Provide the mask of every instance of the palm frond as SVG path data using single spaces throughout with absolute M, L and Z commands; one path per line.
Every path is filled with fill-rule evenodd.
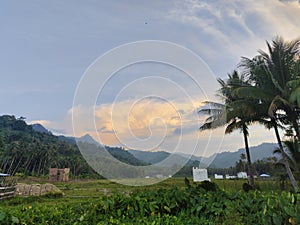
M 205 109 L 201 109 L 197 112 L 200 114 L 205 115 L 214 115 L 219 114 L 223 111 L 221 109 L 211 108 L 203 108 Z
M 271 99 L 272 97 L 272 95 L 270 93 L 266 92 L 268 90 L 263 90 L 257 87 L 252 86 L 248 86 L 246 87 L 241 87 L 234 90 L 234 93 L 240 98 L 249 98 L 261 100 L 262 99 Z
M 225 107 L 224 104 L 216 102 L 209 101 L 205 101 L 202 103 L 206 106 L 217 108 L 224 108 Z
M 271 117 L 275 117 L 276 111 L 279 109 L 283 109 L 283 111 L 285 107 L 289 105 L 289 102 L 285 99 L 279 95 L 277 95 L 272 101 L 269 106 L 268 113 Z
M 234 130 L 241 129 L 243 128 L 243 124 L 244 124 L 242 121 L 234 120 L 226 127 L 225 132 L 225 134 L 228 134 L 233 132 Z
M 289 100 L 291 103 L 295 103 L 297 107 L 300 107 L 300 87 L 297 88 L 293 91 L 292 92 L 290 95 Z

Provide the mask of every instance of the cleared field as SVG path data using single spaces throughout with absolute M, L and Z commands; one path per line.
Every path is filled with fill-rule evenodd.
M 77 180 L 71 181 L 67 183 L 55 182 L 53 183 L 65 193 L 65 197 L 81 198 L 79 197 L 97 197 L 105 195 L 109 195 L 118 193 L 123 194 L 128 194 L 133 192 L 154 190 L 161 189 L 169 189 L 175 187 L 179 189 L 185 188 L 184 178 L 169 178 L 160 182 L 156 178 L 157 183 L 152 185 L 144 186 L 130 186 L 124 185 L 107 180 Z M 242 185 L 248 180 L 215 180 L 211 180 L 216 183 L 220 189 L 224 190 L 228 192 L 237 192 L 242 190 Z M 273 180 L 256 180 L 256 184 L 259 190 L 263 192 L 273 191 L 276 192 L 280 192 L 280 185 L 279 181 Z M 34 183 L 38 182 L 43 183 L 47 182 L 47 180 L 34 180 L 31 179 L 27 180 L 22 180 L 22 182 L 29 183 Z M 289 184 L 286 185 L 286 190 L 292 190 Z M 189 178 L 189 182 L 193 183 L 191 178 Z M 140 180 L 136 179 L 136 183 L 138 184 Z M 152 183 L 154 181 L 148 181 Z

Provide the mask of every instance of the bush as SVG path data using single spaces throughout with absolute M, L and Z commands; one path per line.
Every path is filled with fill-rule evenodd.
M 201 189 L 202 188 L 207 191 L 217 191 L 218 187 L 215 183 L 208 181 L 203 181 L 198 185 Z
M 63 197 L 63 192 L 59 191 L 51 191 L 49 192 L 48 192 L 42 195 L 43 197 L 52 198 L 59 198 Z
M 245 192 L 249 192 L 251 190 L 255 190 L 255 188 L 247 183 L 243 183 L 243 186 L 242 187 Z

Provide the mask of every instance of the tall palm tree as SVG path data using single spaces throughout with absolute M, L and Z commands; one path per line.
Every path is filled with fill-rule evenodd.
M 274 128 L 275 134 L 282 156 L 285 167 L 295 191 L 299 190 L 292 172 L 290 168 L 288 160 L 283 147 L 278 129 L 280 126 L 290 125 L 294 131 L 298 140 L 300 140 L 299 124 L 298 124 L 300 113 L 299 108 L 296 103 L 295 99 L 291 98 L 291 94 L 297 92 L 297 88 L 292 89 L 290 85 L 295 85 L 298 75 L 299 70 L 298 67 L 299 63 L 298 59 L 299 51 L 299 39 L 291 42 L 284 42 L 282 38 L 278 37 L 273 40 L 271 44 L 267 42 L 268 52 L 259 51 L 259 55 L 252 59 L 242 58 L 240 66 L 244 68 L 244 73 L 253 85 L 250 87 L 242 87 L 235 90 L 235 94 L 242 98 L 245 97 L 255 99 L 259 101 L 260 105 L 267 106 L 267 109 L 261 116 L 260 122 L 264 124 L 269 128 Z
M 246 153 L 247 157 L 249 178 L 249 184 L 254 187 L 253 169 L 249 147 L 248 138 L 249 135 L 248 130 L 248 125 L 252 123 L 257 113 L 255 108 L 251 102 L 244 99 L 238 98 L 233 94 L 235 89 L 242 86 L 249 86 L 248 82 L 245 80 L 243 76 L 239 76 L 238 72 L 234 71 L 232 74 L 228 74 L 228 79 L 226 82 L 221 79 L 217 79 L 221 87 L 219 90 L 219 95 L 226 104 L 222 104 L 213 102 L 205 102 L 205 108 L 200 109 L 199 113 L 209 114 L 210 115 L 206 120 L 204 124 L 200 128 L 200 130 L 214 129 L 226 125 L 225 134 L 231 133 L 235 130 L 240 130 L 243 134 Z

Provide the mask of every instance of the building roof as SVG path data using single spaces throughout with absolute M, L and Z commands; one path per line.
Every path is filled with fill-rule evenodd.
M 10 176 L 10 174 L 0 173 L 0 177 L 6 176 Z

